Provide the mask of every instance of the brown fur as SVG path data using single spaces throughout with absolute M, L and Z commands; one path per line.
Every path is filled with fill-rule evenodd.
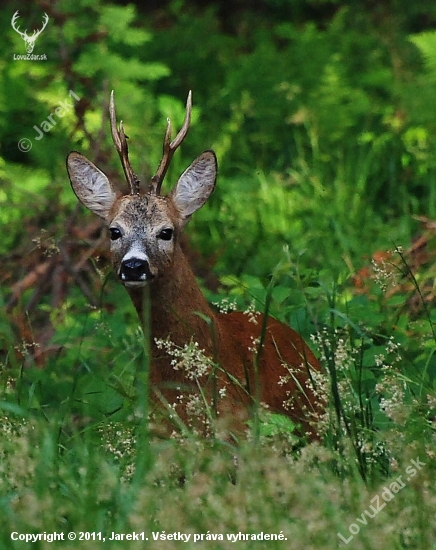
M 214 313 L 202 295 L 191 270 L 181 250 L 177 247 L 171 277 L 162 278 L 150 286 L 152 357 L 150 379 L 155 401 L 161 404 L 162 398 L 170 404 L 175 403 L 180 392 L 174 385 L 186 391 L 188 387 L 195 392 L 195 387 L 182 372 L 173 370 L 170 357 L 155 345 L 155 339 L 167 339 L 181 347 L 193 339 L 209 358 L 213 358 L 221 368 L 216 371 L 217 389 L 225 386 L 227 390 L 226 398 L 218 401 L 217 410 L 231 419 L 230 429 L 241 432 L 256 399 L 271 412 L 285 414 L 301 427 L 299 433 L 308 435 L 309 439 L 315 438 L 314 419 L 320 408 L 312 390 L 309 370 L 319 370 L 319 363 L 300 335 L 288 326 L 268 316 L 266 327 L 266 335 L 257 360 L 257 351 L 259 347 L 253 342 L 260 337 L 264 320 L 263 315 L 256 315 L 256 323 L 250 321 L 249 315 L 240 312 L 224 313 Z M 137 290 L 127 289 L 141 319 L 144 314 L 142 306 L 144 298 L 142 289 Z M 279 384 L 280 379 L 288 374 L 285 364 L 294 371 L 295 380 L 283 385 Z M 182 421 L 187 422 L 186 412 L 176 408 Z M 294 396 L 293 406 L 290 410 L 284 406 Z M 198 313 L 209 319 L 211 323 L 206 322 Z M 209 380 L 209 389 L 213 383 Z

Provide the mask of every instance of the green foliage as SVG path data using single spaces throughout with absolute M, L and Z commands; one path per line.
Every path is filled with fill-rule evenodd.
M 427 2 L 391 0 L 383 7 L 341 0 L 265 0 L 226 17 L 223 3 L 213 3 L 203 10 L 186 1 L 170 1 L 167 10 L 91 0 L 59 0 L 50 7 L 45 3 L 6 2 L 0 20 L 5 52 L 0 62 L 0 225 L 5 229 L 1 242 L 0 389 L 1 432 L 0 465 L 1 548 L 23 548 L 10 540 L 10 532 L 97 531 L 284 532 L 288 538 L 276 548 L 333 548 L 378 492 L 418 456 L 426 463 L 421 473 L 352 541 L 364 548 L 430 548 L 434 542 L 434 431 L 436 367 L 435 313 L 431 309 L 435 267 L 413 273 L 410 258 L 401 257 L 395 268 L 397 291 L 390 287 L 392 275 L 380 268 L 358 293 L 350 280 L 375 251 L 407 246 L 420 227 L 411 215 L 436 216 L 436 116 L 432 104 L 436 85 L 435 7 Z M 82 257 L 70 267 L 70 282 L 60 281 L 61 306 L 29 286 L 14 303 L 16 284 L 34 271 L 32 261 L 44 263 L 74 238 L 71 230 L 88 223 L 68 184 L 63 160 L 71 149 L 85 153 L 116 182 L 122 177 L 111 142 L 107 114 L 109 92 L 114 88 L 118 118 L 124 120 L 133 166 L 143 182 L 157 169 L 167 116 L 176 129 L 182 124 L 187 93 L 192 88 L 194 103 L 191 131 L 168 171 L 168 188 L 198 153 L 210 147 L 217 152 L 220 168 L 216 193 L 188 225 L 191 246 L 209 258 L 220 285 L 205 292 L 210 302 L 236 303 L 238 309 L 267 311 L 305 335 L 323 362 L 323 377 L 317 382 L 330 401 L 319 444 L 303 446 L 288 419 L 259 410 L 250 427 L 257 436 L 235 448 L 217 438 L 205 443 L 187 431 L 183 440 L 151 440 L 148 435 L 146 377 L 148 357 L 143 335 L 123 290 L 110 280 L 100 290 L 101 307 L 93 307 L 72 276 Z M 42 11 L 48 10 L 51 22 L 35 43 L 35 54 L 47 54 L 47 61 L 18 61 L 12 56 L 24 53 L 23 42 L 9 23 L 15 10 L 36 29 Z M 52 331 L 48 347 L 52 351 L 41 370 L 32 336 L 49 325 Z M 27 153 L 17 147 L 23 137 L 33 142 Z M 52 126 L 37 140 L 44 121 Z M 62 117 L 55 113 L 60 104 L 68 105 Z M 95 548 L 95 541 L 84 541 L 82 547 Z

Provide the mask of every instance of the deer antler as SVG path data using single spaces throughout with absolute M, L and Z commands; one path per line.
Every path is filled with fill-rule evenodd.
M 40 30 L 36 31 L 34 31 L 32 38 L 36 39 L 39 35 L 45 28 L 49 20 L 49 18 L 47 14 L 45 12 L 45 17 L 43 21 L 43 26 Z
M 162 183 L 171 161 L 173 155 L 175 151 L 180 145 L 186 136 L 190 125 L 192 108 L 192 92 L 189 91 L 186 104 L 186 112 L 184 121 L 181 129 L 173 141 L 171 141 L 171 122 L 169 118 L 167 120 L 167 126 L 163 146 L 163 155 L 156 173 L 151 180 L 151 190 L 155 195 L 159 195 Z
M 24 33 L 19 30 L 19 27 L 16 27 L 16 22 L 19 17 L 19 11 L 17 10 L 14 14 L 12 19 L 11 22 L 12 28 L 19 34 L 24 38 L 27 38 L 27 28 L 26 31 Z
M 122 121 L 120 121 L 119 130 L 117 128 L 115 107 L 114 98 L 114 93 L 112 90 L 110 97 L 110 104 L 109 108 L 111 131 L 113 140 L 121 161 L 122 166 L 128 183 L 130 188 L 130 192 L 132 195 L 139 194 L 139 187 L 140 181 L 134 173 L 128 157 L 128 147 Z

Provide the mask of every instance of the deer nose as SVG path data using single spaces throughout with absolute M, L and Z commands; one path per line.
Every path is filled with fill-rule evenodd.
M 144 259 L 134 258 L 129 258 L 121 263 L 120 273 L 120 277 L 122 281 L 144 281 L 149 280 L 153 278 L 148 261 Z

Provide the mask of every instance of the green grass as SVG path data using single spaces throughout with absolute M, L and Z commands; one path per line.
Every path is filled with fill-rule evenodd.
M 240 310 L 250 307 L 269 312 L 301 332 L 321 359 L 323 373 L 315 382 L 330 403 L 319 425 L 320 442 L 309 445 L 297 440 L 292 423 L 276 415 L 268 415 L 257 406 L 258 416 L 249 424 L 248 437 L 237 446 L 218 439 L 202 440 L 187 428 L 182 435 L 167 440 L 149 436 L 147 417 L 147 347 L 124 289 L 109 276 L 93 286 L 101 289 L 102 308 L 91 307 L 75 287 L 71 287 L 61 307 L 54 309 L 45 297 L 28 321 L 32 329 L 49 318 L 54 331 L 50 344 L 55 349 L 42 368 L 35 362 L 31 343 L 18 338 L 13 313 L 0 318 L 1 357 L 0 372 L 0 407 L 1 415 L 0 462 L 1 549 L 27 548 L 29 543 L 10 540 L 11 533 L 88 533 L 83 540 L 61 542 L 63 548 L 144 548 L 143 541 L 92 540 L 115 533 L 143 533 L 156 548 L 234 548 L 284 548 L 426 549 L 435 548 L 434 514 L 436 510 L 435 469 L 436 360 L 435 317 L 430 307 L 424 307 L 435 278 L 432 265 L 410 273 L 410 257 L 401 253 L 375 267 L 362 294 L 357 293 L 350 277 L 374 250 L 392 249 L 410 239 L 412 222 L 386 223 L 376 214 L 361 211 L 363 207 L 347 186 L 344 174 L 351 166 L 339 168 L 331 188 L 322 188 L 329 174 L 297 162 L 300 169 L 287 179 L 259 174 L 241 181 L 226 180 L 208 208 L 201 210 L 190 228 L 195 245 L 206 252 L 215 250 L 220 257 L 215 267 L 222 286 L 217 292 L 206 291 L 209 300 L 234 302 Z M 251 536 L 265 532 L 287 540 L 251 540 Z M 163 537 L 162 533 L 192 535 L 188 543 Z M 47 548 L 54 543 L 42 539 L 34 548 Z M 361 194 L 365 194 L 365 173 L 360 173 Z M 29 289 L 18 306 L 22 309 L 32 293 Z M 413 295 L 422 308 L 409 308 Z M 421 468 L 408 473 L 413 459 Z M 381 510 L 376 515 L 373 510 L 378 497 Z M 222 251 L 223 235 L 230 246 Z M 234 541 L 239 533 L 250 538 Z M 354 220 L 345 215 L 351 208 Z
M 433 548 L 436 495 L 434 491 L 434 461 L 425 449 L 422 441 L 408 447 L 391 473 L 370 488 L 364 484 L 354 464 L 353 451 L 345 450 L 341 455 L 321 445 L 308 446 L 297 456 L 284 456 L 279 445 L 254 445 L 246 443 L 231 451 L 221 446 L 196 440 L 181 444 L 174 441 L 153 442 L 149 449 L 148 465 L 141 478 L 131 477 L 130 467 L 136 442 L 126 424 L 106 426 L 106 431 L 86 430 L 80 433 L 73 428 L 68 441 L 59 444 L 59 425 L 54 422 L 32 421 L 18 422 L 3 416 L 2 459 L 2 548 L 24 548 L 25 544 L 10 541 L 10 533 L 99 533 L 109 538 L 111 533 L 145 533 L 151 547 L 184 548 L 184 543 L 169 540 L 153 542 L 153 532 L 192 534 L 188 548 L 197 546 L 191 542 L 194 535 L 203 535 L 203 543 L 212 548 L 230 548 L 236 543 L 226 540 L 228 535 L 269 533 L 278 535 L 282 533 L 287 540 L 270 542 L 249 541 L 242 543 L 245 548 L 335 548 L 340 546 L 337 532 L 349 539 L 351 524 L 358 525 L 361 531 L 353 537 L 351 548 Z M 404 485 L 393 497 L 385 491 L 386 507 L 381 493 L 401 475 Z M 96 548 L 94 540 L 61 543 L 67 548 Z M 103 547 L 126 548 L 144 547 L 139 543 L 108 542 Z M 413 459 L 420 467 L 408 481 L 406 472 Z M 223 535 L 224 541 L 206 543 L 208 534 Z M 375 517 L 371 506 L 383 508 Z M 347 470 L 347 475 L 337 473 L 340 466 Z M 49 542 L 41 542 L 37 547 L 48 548 Z M 355 518 L 364 518 L 360 524 Z
M 123 310 L 110 314 L 71 302 L 57 318 L 55 341 L 65 348 L 42 369 L 32 366 L 30 356 L 25 370 L 17 356 L 11 328 L 5 320 L 1 331 L 9 351 L 2 366 L 0 463 L 1 549 L 27 548 L 28 543 L 10 540 L 10 533 L 84 533 L 90 540 L 57 542 L 64 548 L 144 548 L 142 541 L 94 541 L 91 537 L 110 537 L 112 533 L 143 533 L 152 548 L 206 547 L 211 548 L 290 548 L 435 549 L 434 514 L 436 510 L 435 470 L 436 466 L 434 419 L 436 404 L 434 389 L 435 367 L 431 318 L 422 316 L 420 321 L 392 324 L 398 316 L 398 299 L 389 298 L 375 283 L 369 295 L 353 296 L 346 285 L 326 285 L 326 280 L 306 286 L 292 265 L 286 262 L 277 268 L 275 284 L 268 291 L 271 310 L 289 320 L 309 318 L 312 307 L 317 310 L 312 344 L 321 359 L 325 372 L 318 382 L 320 390 L 329 396 L 330 404 L 320 426 L 321 442 L 297 447 L 290 423 L 261 414 L 259 437 L 249 437 L 237 447 L 215 439 L 203 440 L 192 434 L 170 439 L 150 438 L 144 416 L 145 396 L 133 382 L 146 363 L 141 333 Z M 294 285 L 292 301 L 283 301 L 285 281 Z M 189 542 L 164 538 L 162 533 L 191 535 Z M 281 536 L 286 540 L 251 540 L 261 533 Z M 262 292 L 255 284 L 247 294 L 251 299 Z M 54 543 L 42 540 L 34 547 L 47 548 Z M 233 541 L 241 533 L 249 539 Z M 234 296 L 243 302 L 240 290 Z
M 214 248 L 224 232 L 234 245 L 219 262 L 216 271 L 236 267 L 221 277 L 222 289 L 217 293 L 206 292 L 210 301 L 233 300 L 239 309 L 266 309 L 304 334 L 322 361 L 323 374 L 316 382 L 330 403 L 320 425 L 321 441 L 307 446 L 297 441 L 291 423 L 276 415 L 269 416 L 262 411 L 250 426 L 251 434 L 236 447 L 218 439 L 204 440 L 185 429 L 183 437 L 154 439 L 148 433 L 146 383 L 147 350 L 133 310 L 123 289 L 109 276 L 102 289 L 102 308 L 92 308 L 74 288 L 58 310 L 43 301 L 31 324 L 48 314 L 55 331 L 50 343 L 59 350 L 47 360 L 42 370 L 35 362 L 28 342 L 19 341 L 9 316 L 1 318 L 0 331 L 2 346 L 0 405 L 1 416 L 0 463 L 1 549 L 27 548 L 29 543 L 10 540 L 11 533 L 84 533 L 83 540 L 56 542 L 64 548 L 144 548 L 143 541 L 107 540 L 113 533 L 142 533 L 155 548 L 221 548 L 279 548 L 436 549 L 433 517 L 436 510 L 435 380 L 436 376 L 434 316 L 430 308 L 423 307 L 413 316 L 407 305 L 413 291 L 423 305 L 423 290 L 433 278 L 432 268 L 411 274 L 404 254 L 376 268 L 364 294 L 356 294 L 349 277 L 363 252 L 375 250 L 374 233 L 380 229 L 379 242 L 392 249 L 391 233 L 399 229 L 393 224 L 383 232 L 377 224 L 359 240 L 359 229 L 342 213 L 340 200 L 322 202 L 302 181 L 299 187 L 281 186 L 273 175 L 274 192 L 268 192 L 264 175 L 254 180 L 251 216 L 241 210 L 238 186 L 230 185 L 225 202 L 219 198 L 196 220 L 192 230 L 200 248 L 209 237 Z M 280 207 L 289 199 L 305 206 L 304 211 L 296 206 L 290 221 Z M 322 215 L 323 206 L 327 217 L 335 220 L 336 231 L 329 232 Z M 175 533 L 191 535 L 189 542 L 162 537 Z M 251 540 L 263 532 L 286 540 Z M 232 262 L 239 251 L 250 263 Z M 47 548 L 54 543 L 42 539 L 34 547 Z M 240 533 L 249 539 L 234 542 Z M 411 472 L 412 460 L 421 467 Z

